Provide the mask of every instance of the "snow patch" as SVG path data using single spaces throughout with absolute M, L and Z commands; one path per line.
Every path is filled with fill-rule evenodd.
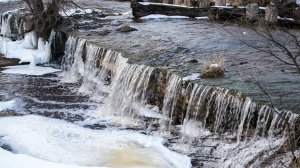
M 153 14 L 139 18 L 142 19 L 187 19 L 190 17 L 184 16 L 170 16 L 158 14 Z
M 199 79 L 200 74 L 198 73 L 193 73 L 190 75 L 182 78 L 183 81 L 190 81 Z
M 57 72 L 61 71 L 60 70 L 52 68 L 53 67 L 44 67 L 28 65 L 20 65 L 16 66 L 11 66 L 3 67 L 6 69 L 2 71 L 2 73 L 13 74 L 33 75 L 38 76 L 51 73 Z

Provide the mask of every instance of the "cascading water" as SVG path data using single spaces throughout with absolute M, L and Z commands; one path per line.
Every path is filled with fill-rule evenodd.
M 159 110 L 154 113 L 161 112 L 160 121 L 160 131 L 170 131 L 175 128 L 173 124 L 176 117 L 177 124 L 182 125 L 180 132 L 183 141 L 192 144 L 195 140 L 208 137 L 215 138 L 226 137 L 232 141 L 225 142 L 214 140 L 202 140 L 203 144 L 207 143 L 218 144 L 220 145 L 209 153 L 213 153 L 224 159 L 217 163 L 221 164 L 236 165 L 236 161 L 229 162 L 225 160 L 233 155 L 222 152 L 225 148 L 233 151 L 235 158 L 243 155 L 244 149 L 257 148 L 257 143 L 254 143 L 255 139 L 260 139 L 265 142 L 266 138 L 274 140 L 274 148 L 278 148 L 283 143 L 287 133 L 287 122 L 292 127 L 291 134 L 295 135 L 297 126 L 295 124 L 299 119 L 299 115 L 283 110 L 277 113 L 269 107 L 256 105 L 250 98 L 245 97 L 226 89 L 200 85 L 191 83 L 185 84 L 180 77 L 174 74 L 166 73 L 159 73 L 165 80 L 155 79 L 160 69 L 150 67 L 144 65 L 128 64 L 126 59 L 120 53 L 104 49 L 94 44 L 90 44 L 86 40 L 69 37 L 66 46 L 66 53 L 63 59 L 62 67 L 67 72 L 72 72 L 69 76 L 83 79 L 81 90 L 86 93 L 90 92 L 95 97 L 99 97 L 98 91 L 104 92 L 103 88 L 106 87 L 108 97 L 100 100 L 105 103 L 104 113 L 107 113 L 125 118 L 137 118 L 144 119 L 141 110 L 145 108 L 150 101 L 153 105 L 158 106 Z M 242 152 L 235 151 L 236 147 L 232 143 L 237 144 Z M 155 97 L 156 101 L 151 101 L 154 95 L 163 95 L 163 97 Z M 267 143 L 260 151 L 268 151 Z M 250 158 L 251 162 L 256 158 L 254 153 Z M 245 165 L 249 163 L 248 159 L 240 164 Z M 150 89 L 154 87 L 160 87 L 160 89 Z M 163 103 L 158 103 L 158 100 L 163 100 Z M 257 166 L 263 161 L 257 161 Z M 248 147 L 243 146 L 242 144 L 248 145 Z M 159 92 L 152 93 L 154 90 Z
M 123 57 L 121 53 L 103 48 L 88 42 L 84 39 L 74 37 L 70 36 L 68 39 L 64 48 L 66 54 L 62 57 L 61 67 L 63 71 L 63 82 L 80 82 L 81 84 L 79 91 L 89 95 L 92 99 L 105 104 L 102 112 L 125 118 L 138 119 L 142 120 L 146 117 L 159 118 L 159 130 L 163 132 L 167 131 L 172 132 L 179 125 L 180 129 L 178 134 L 180 135 L 182 142 L 192 145 L 196 142 L 203 146 L 208 145 L 215 144 L 216 146 L 207 152 L 207 150 L 198 149 L 205 154 L 212 154 L 221 158 L 212 164 L 208 163 L 205 165 L 212 166 L 224 164 L 227 167 L 240 165 L 245 166 L 250 163 L 257 167 L 264 161 L 258 158 L 260 152 L 264 152 L 275 153 L 269 149 L 268 144 L 258 144 L 261 142 L 271 141 L 272 150 L 278 150 L 286 141 L 287 137 L 291 135 L 295 137 L 299 136 L 299 123 L 299 115 L 289 111 L 273 109 L 265 105 L 260 106 L 253 102 L 249 99 L 225 89 L 184 82 L 179 76 L 169 73 L 162 73 L 161 69 L 147 66 L 127 63 L 127 59 Z M 1 33 L 5 37 L 11 37 L 23 30 L 23 22 L 10 13 L 1 15 Z M 51 48 L 52 51 L 60 45 L 54 44 L 57 39 L 63 39 L 62 35 L 58 32 L 52 32 L 49 42 L 50 44 L 40 41 L 38 47 L 42 50 L 46 50 Z M 48 62 L 61 52 L 50 55 L 45 55 L 43 60 L 36 61 L 42 63 Z M 155 112 L 148 108 L 149 104 L 158 108 Z M 248 159 L 240 160 L 245 154 Z M 252 148 L 256 152 L 251 153 Z M 145 114 L 145 108 L 148 114 Z M 34 45 L 35 39 L 32 44 Z

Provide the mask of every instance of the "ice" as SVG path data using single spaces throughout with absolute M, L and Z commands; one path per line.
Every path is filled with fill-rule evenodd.
M 153 14 L 146 16 L 140 18 L 143 19 L 187 19 L 190 17 L 184 16 L 170 16 L 158 14 Z
M 209 18 L 206 16 L 204 17 L 194 17 L 199 20 L 205 19 L 204 20 Z
M 193 73 L 190 75 L 182 78 L 184 79 L 181 80 L 186 81 L 190 81 L 199 79 L 200 74 L 198 73 Z
M 0 2 L 4 2 L 15 1 L 19 1 L 17 0 L 0 0 Z
M 16 66 L 11 66 L 3 67 L 6 69 L 2 71 L 2 73 L 13 74 L 33 75 L 38 76 L 51 73 L 57 72 L 61 71 L 60 70 L 52 68 L 53 67 L 44 67 L 28 65 L 20 65 Z
M 50 47 L 48 43 L 44 43 L 44 45 L 40 40 L 39 44 L 43 44 L 43 45 L 44 46 L 39 46 L 39 49 L 33 49 L 37 47 L 38 46 L 35 46 L 38 41 L 34 42 L 35 40 L 34 41 L 35 38 L 33 33 L 26 35 L 24 40 L 18 41 L 11 41 L 10 39 L 6 38 L 0 37 L 0 53 L 2 53 L 8 58 L 18 58 L 23 62 L 29 62 L 34 65 L 37 64 L 49 62 L 50 56 Z
M 78 8 L 70 8 L 72 9 L 68 9 L 59 13 L 63 16 L 81 15 L 86 14 L 90 14 L 94 12 L 102 12 L 102 10 L 96 9 L 83 9 L 85 10 Z
M 124 167 L 128 168 L 133 167 L 179 167 L 177 168 L 191 167 L 190 158 L 171 151 L 162 145 L 164 139 L 154 136 L 148 136 L 131 131 L 121 131 L 112 129 L 98 130 L 93 130 L 60 120 L 37 116 L 29 115 L 20 117 L 8 117 L 0 118 L 0 128 L 1 142 L 11 147 L 14 154 L 1 150 L 0 153 L 0 167 L 18 167 L 18 164 L 22 162 L 21 167 L 30 167 L 36 164 L 43 167 L 44 162 L 48 167 L 48 162 L 39 160 L 40 159 L 62 164 L 86 166 L 91 166 Z M 50 167 L 54 163 L 49 163 Z
M 14 100 L 0 102 L 0 111 L 9 110 L 16 110 L 23 107 L 23 102 L 17 99 L 12 99 Z

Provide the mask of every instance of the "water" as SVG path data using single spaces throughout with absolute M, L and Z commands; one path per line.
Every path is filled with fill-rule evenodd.
M 244 97 L 240 94 L 232 91 L 216 87 L 206 86 L 190 83 L 186 84 L 179 76 L 169 73 L 164 73 L 163 70 L 143 65 L 128 64 L 126 59 L 120 53 L 109 50 L 106 52 L 98 52 L 106 50 L 102 48 L 79 39 L 75 40 L 71 36 L 69 40 L 74 42 L 79 41 L 76 51 L 74 53 L 75 60 L 71 68 L 78 67 L 75 71 L 78 71 L 81 75 L 83 80 L 80 91 L 83 88 L 94 88 L 92 93 L 100 91 L 105 82 L 108 89 L 108 97 L 103 99 L 104 106 L 98 109 L 98 117 L 108 115 L 118 119 L 116 121 L 123 125 L 131 127 L 137 127 L 141 129 L 153 129 L 153 124 L 159 124 L 159 129 L 154 129 L 157 133 L 161 133 L 169 138 L 179 134 L 180 139 L 177 143 L 186 143 L 193 146 L 195 143 L 199 145 L 203 144 L 210 143 L 210 146 L 217 143 L 219 147 L 212 150 L 210 153 L 214 153 L 222 159 L 233 157 L 233 154 L 222 154 L 221 149 L 234 150 L 235 146 L 230 144 L 236 144 L 244 149 L 243 145 L 248 145 L 247 150 L 257 149 L 257 143 L 253 143 L 253 140 L 262 141 L 265 145 L 260 151 L 269 150 L 266 139 L 276 142 L 274 148 L 279 149 L 279 142 L 282 142 L 287 133 L 286 122 L 294 126 L 296 120 L 299 116 L 288 111 L 282 110 L 279 115 L 272 111 L 273 118 L 269 116 L 271 108 L 264 106 L 258 106 L 249 97 Z M 141 115 L 145 111 L 151 111 L 155 114 L 160 113 L 163 115 L 157 117 Z M 185 152 L 174 144 L 174 148 L 178 151 Z M 241 157 L 246 151 L 235 153 Z M 247 152 L 253 160 L 256 155 Z M 124 120 L 132 120 L 137 123 L 124 122 Z M 154 105 L 159 108 L 155 111 L 151 109 Z M 76 61 L 78 54 L 80 62 Z M 208 155 L 208 153 L 204 150 L 203 154 Z M 153 90 L 152 87 L 161 89 Z M 291 132 L 296 133 L 294 128 Z M 224 144 L 224 139 L 231 139 L 227 140 Z M 67 43 L 69 46 L 75 45 Z M 210 162 L 206 165 L 212 165 Z M 216 140 L 211 139 L 219 139 L 222 141 Z M 84 47 L 86 45 L 86 53 Z M 78 51 L 82 51 L 81 55 Z M 84 62 L 82 58 L 86 58 Z M 248 164 L 246 160 L 244 164 Z M 179 125 L 180 129 L 176 126 Z
M 223 166 L 227 167 L 260 166 L 271 156 L 273 162 L 268 162 L 268 166 L 276 165 L 280 160 L 281 155 L 274 155 L 281 150 L 282 144 L 288 141 L 288 135 L 298 137 L 299 115 L 285 110 L 272 109 L 266 105 L 259 106 L 249 98 L 233 91 L 217 87 L 205 86 L 185 81 L 165 69 L 136 64 L 129 64 L 127 59 L 119 52 L 107 49 L 83 39 L 70 36 L 66 42 L 65 53 L 61 60 L 61 73 L 38 76 L 7 74 L 1 73 L 1 101 L 5 106 L 1 113 L 0 123 L 5 126 L 0 128 L 0 141 L 10 147 L 12 152 L 25 154 L 37 158 L 64 164 L 87 166 L 132 167 L 191 167 L 191 158 L 194 166 L 216 167 Z M 36 150 L 32 143 L 47 147 L 43 150 Z M 17 108 L 13 108 L 15 99 L 22 104 Z M 40 115 L 45 117 L 38 117 L 30 114 Z M 88 128 L 101 129 L 96 131 Z M 158 164 L 152 161 L 158 159 Z M 263 152 L 265 157 L 260 157 Z M 20 117 L 11 116 L 25 115 Z M 286 164 L 290 162 L 287 158 Z M 50 57 L 55 58 L 56 54 Z M 49 42 L 55 43 L 55 40 Z

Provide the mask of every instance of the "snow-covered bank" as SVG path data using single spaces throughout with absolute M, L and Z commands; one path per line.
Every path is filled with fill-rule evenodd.
M 9 145 L 14 153 L 26 155 L 15 155 L 2 150 L 0 152 L 0 158 L 8 158 L 0 162 L 0 167 L 32 167 L 34 165 L 42 165 L 46 163 L 44 167 L 53 167 L 52 165 L 38 159 L 41 159 L 63 164 L 87 166 L 129 167 L 190 167 L 190 160 L 187 156 L 181 155 L 171 151 L 162 145 L 164 140 L 158 137 L 148 136 L 131 131 L 124 131 L 109 129 L 98 131 L 85 128 L 63 121 L 44 117 L 32 116 L 25 116 L 21 117 L 10 117 L 0 118 L 0 134 L 1 136 L 0 141 L 5 144 Z M 22 163 L 21 165 L 13 164 L 19 161 Z M 39 158 L 35 159 L 28 156 Z
M 0 37 L 0 53 L 2 53 L 8 58 L 18 58 L 23 62 L 29 62 L 30 64 L 31 65 L 13 66 L 6 67 L 6 70 L 2 71 L 4 73 L 22 74 L 29 75 L 41 75 L 49 73 L 51 73 L 59 71 L 59 70 L 49 67 L 44 67 L 36 66 L 37 64 L 41 64 L 49 62 L 51 56 L 50 45 L 46 42 L 41 39 L 37 39 L 35 34 L 33 32 L 29 32 L 31 33 L 26 34 L 24 39 L 22 40 L 17 41 L 13 41 L 8 38 L 6 38 Z
M 23 40 L 15 41 L 13 41 L 8 38 L 6 38 L 0 37 L 0 52 L 4 54 L 8 58 L 18 58 L 23 62 L 31 62 L 29 63 L 36 65 L 34 64 L 44 63 L 48 62 L 50 58 L 50 47 L 47 42 L 45 42 L 41 39 L 38 40 L 33 32 L 27 34 Z

